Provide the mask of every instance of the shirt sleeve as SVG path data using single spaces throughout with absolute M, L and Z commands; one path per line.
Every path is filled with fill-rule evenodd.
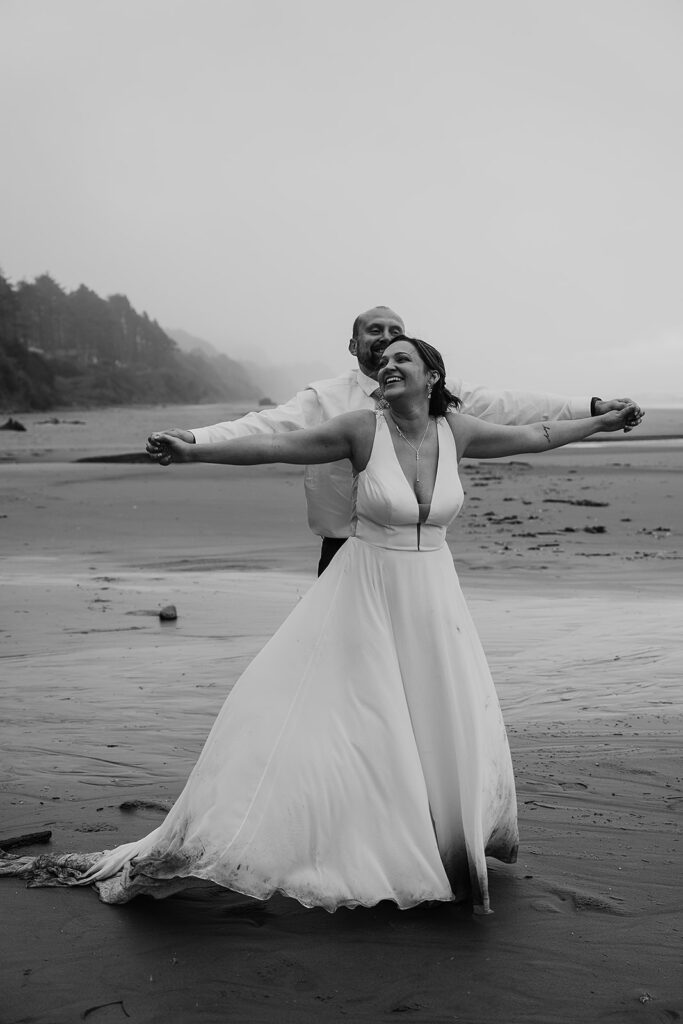
M 279 406 L 250 413 L 236 420 L 223 422 L 209 426 L 190 429 L 197 444 L 212 443 L 252 434 L 285 432 L 317 426 L 321 420 L 321 409 L 317 394 L 311 387 L 297 393 L 289 402 Z
M 587 397 L 570 397 L 546 393 L 523 392 L 510 390 L 496 391 L 476 386 L 458 379 L 447 379 L 447 386 L 462 402 L 461 411 L 488 421 L 511 425 L 518 425 L 549 420 L 573 419 L 590 417 L 591 398 Z

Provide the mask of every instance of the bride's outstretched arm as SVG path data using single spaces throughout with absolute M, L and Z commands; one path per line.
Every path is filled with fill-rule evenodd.
M 454 433 L 459 455 L 475 458 L 491 458 L 544 451 L 582 440 L 597 432 L 621 430 L 635 415 L 636 409 L 635 405 L 628 405 L 621 409 L 608 412 L 602 415 L 583 419 L 546 421 L 520 426 L 507 426 L 485 422 L 476 418 L 457 413 L 449 414 L 448 418 Z
M 362 411 L 343 414 L 318 427 L 279 434 L 251 435 L 213 443 L 190 444 L 170 434 L 164 432 L 153 435 L 157 449 L 156 458 L 169 458 L 173 462 L 199 462 L 238 465 L 254 465 L 270 463 L 307 464 L 320 464 L 346 459 L 356 460 L 357 450 L 374 415 Z

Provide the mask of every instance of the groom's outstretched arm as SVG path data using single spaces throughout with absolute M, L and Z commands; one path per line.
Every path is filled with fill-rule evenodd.
M 236 420 L 218 423 L 210 426 L 191 428 L 196 444 L 208 444 L 237 437 L 242 437 L 254 434 L 280 433 L 303 429 L 309 429 L 319 425 L 322 417 L 320 405 L 316 391 L 311 388 L 305 388 L 284 404 L 274 407 L 248 413 Z
M 547 420 L 580 419 L 594 415 L 601 415 L 612 410 L 617 411 L 628 406 L 634 406 L 633 418 L 623 428 L 627 431 L 638 425 L 643 416 L 638 404 L 629 398 L 603 400 L 597 397 L 577 396 L 570 397 L 551 393 L 542 393 L 507 390 L 500 391 L 473 385 L 463 380 L 447 378 L 447 386 L 462 402 L 462 412 L 490 422 L 513 425 L 527 424 Z
M 235 420 L 221 422 L 208 426 L 188 429 L 182 428 L 172 428 L 162 431 L 190 444 L 210 444 L 255 434 L 276 434 L 302 429 L 310 429 L 321 424 L 322 412 L 316 391 L 306 387 L 286 403 L 276 407 L 251 412 Z M 146 451 L 163 466 L 168 465 L 169 460 L 160 455 L 159 445 L 155 438 L 157 434 L 151 434 L 147 440 Z

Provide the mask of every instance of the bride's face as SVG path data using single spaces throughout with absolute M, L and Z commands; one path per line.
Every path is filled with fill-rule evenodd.
M 432 380 L 432 376 L 412 343 L 404 341 L 390 343 L 385 349 L 379 362 L 378 381 L 387 400 L 400 397 L 426 397 L 428 383 Z

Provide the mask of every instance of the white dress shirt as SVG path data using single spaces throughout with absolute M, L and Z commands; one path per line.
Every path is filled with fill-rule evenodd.
M 191 428 L 197 444 L 212 443 L 250 434 L 280 432 L 314 427 L 344 412 L 376 408 L 376 402 L 371 396 L 378 386 L 376 381 L 355 368 L 337 377 L 312 383 L 283 405 L 250 413 L 236 420 L 219 423 L 208 427 Z M 472 386 L 459 379 L 447 378 L 446 387 L 463 402 L 461 411 L 496 423 L 521 424 L 551 419 L 570 419 L 590 416 L 590 398 L 570 398 L 554 395 L 506 391 L 500 392 Z M 309 526 L 314 533 L 324 537 L 344 538 L 351 535 L 353 473 L 350 461 L 345 461 L 305 467 L 305 484 Z

